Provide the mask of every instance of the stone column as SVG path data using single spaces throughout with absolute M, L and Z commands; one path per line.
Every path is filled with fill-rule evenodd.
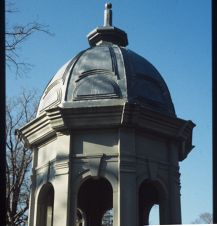
M 133 226 L 137 225 L 137 198 L 138 192 L 137 194 L 136 175 L 136 169 L 135 146 L 134 129 L 126 128 L 120 128 L 119 133 L 119 170 L 119 199 L 120 205 L 119 218 L 120 216 L 119 222 L 119 226 Z
M 169 203 L 168 199 L 164 198 L 160 201 L 159 210 L 159 222 L 161 225 L 170 224 L 167 222 L 171 222 L 169 220 L 170 213 L 169 215 Z
M 169 204 L 168 202 L 169 208 L 169 221 L 166 223 L 169 224 L 181 224 L 181 210 L 180 191 L 180 183 L 179 179 L 180 175 L 179 170 L 178 148 L 176 144 L 171 142 L 169 146 L 169 161 L 170 165 L 169 170 L 169 189 L 168 187 L 169 193 Z
M 36 186 L 36 175 L 35 168 L 37 165 L 37 150 L 36 148 L 32 150 L 32 167 L 31 184 L 31 193 L 29 203 L 29 211 L 28 222 L 28 226 L 33 226 L 34 224 L 35 207 L 35 200 L 36 202 L 35 198 Z
M 69 175 L 69 162 L 70 140 L 70 136 L 68 135 L 64 135 L 61 133 L 57 133 L 57 140 L 56 147 L 55 145 L 57 155 L 56 156 L 55 169 L 54 190 L 54 209 L 53 222 L 53 226 L 67 226 L 68 224 L 69 219 L 70 215 L 68 212 L 69 210 L 68 205 L 69 207 L 69 193 L 68 189 Z
M 72 212 L 69 212 L 69 219 L 70 225 L 74 225 L 76 224 L 77 210 L 77 198 L 76 198 L 78 194 L 73 190 L 73 192 L 70 191 L 70 196 L 69 196 L 71 200 L 69 200 L 70 204 L 70 209 L 68 209 Z M 69 188 L 72 189 L 74 188 Z
M 135 173 L 123 171 L 121 169 L 120 176 L 120 190 L 119 188 L 120 194 L 120 216 L 119 214 L 120 219 L 119 220 L 120 224 L 118 225 L 123 226 L 121 225 L 128 226 L 132 226 L 137 225 L 137 195 L 138 195 L 136 187 L 136 178 Z
M 55 183 L 54 190 L 55 190 L 54 197 L 54 207 L 53 222 L 53 226 L 67 226 L 68 222 L 68 214 L 70 215 L 68 212 L 68 174 L 64 174 L 60 175 L 56 175 L 55 179 Z
M 120 207 L 119 198 L 118 194 L 119 196 L 118 190 L 113 190 L 113 226 L 118 225 L 116 226 L 120 225 L 118 224 L 119 220 L 119 209 Z

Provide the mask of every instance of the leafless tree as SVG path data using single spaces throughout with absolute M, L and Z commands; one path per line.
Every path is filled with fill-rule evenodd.
M 211 214 L 207 212 L 200 214 L 198 218 L 194 221 L 193 220 L 192 224 L 211 224 L 213 223 L 213 219 L 212 214 Z
M 35 33 L 38 32 L 42 32 L 51 35 L 53 34 L 49 31 L 48 26 L 41 24 L 36 21 L 30 22 L 26 24 L 16 24 L 10 25 L 10 15 L 16 13 L 18 13 L 18 11 L 12 1 L 13 0 L 6 0 L 6 42 L 5 46 L 6 50 L 6 63 L 8 68 L 12 70 L 13 69 L 15 69 L 16 75 L 20 76 L 21 75 L 32 66 L 32 65 L 28 63 L 21 60 L 20 59 L 18 51 L 26 40 Z
M 6 214 L 6 224 L 12 226 L 18 225 L 23 226 L 27 223 L 29 203 L 30 185 L 30 167 L 32 158 L 30 150 L 24 147 L 22 143 L 15 138 L 15 130 L 19 128 L 35 117 L 37 101 L 36 91 L 29 91 L 23 90 L 21 95 L 18 97 L 8 99 L 6 105 Z M 6 62 L 7 68 L 13 71 L 18 76 L 25 74 L 26 70 L 30 69 L 31 65 L 21 59 L 19 51 L 27 39 L 31 37 L 34 33 L 41 32 L 52 35 L 47 26 L 39 23 L 35 21 L 24 24 L 13 24 L 10 19 L 10 18 L 18 13 L 14 0 L 6 0 L 5 4 L 6 6 L 6 31 L 5 36 L 6 40 L 5 44 L 6 54 Z
M 26 225 L 27 220 L 28 216 L 29 200 L 30 190 L 30 172 L 32 156 L 31 155 L 31 150 L 25 148 L 23 144 L 16 138 L 15 133 L 16 129 L 19 128 L 34 118 L 36 113 L 37 99 L 36 95 L 37 91 L 29 91 L 23 90 L 21 95 L 17 98 L 8 100 L 6 108 L 6 210 L 7 214 L 6 219 L 6 224 L 9 226 L 13 226 L 17 225 L 22 226 Z

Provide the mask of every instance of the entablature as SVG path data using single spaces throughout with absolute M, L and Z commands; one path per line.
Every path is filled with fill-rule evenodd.
M 25 145 L 31 148 L 35 147 L 52 138 L 60 133 L 62 134 L 66 133 L 70 135 L 70 131 L 83 130 L 93 128 L 99 129 L 112 128 L 130 127 L 154 134 L 161 137 L 165 137 L 178 143 L 180 147 L 179 154 L 179 160 L 184 160 L 193 147 L 192 144 L 192 130 L 195 125 L 192 121 L 188 121 L 174 117 L 172 117 L 156 112 L 155 112 L 140 105 L 125 103 L 124 105 L 104 106 L 101 107 L 97 106 L 74 108 L 64 108 L 58 107 L 46 110 L 43 114 L 20 129 L 17 134 L 19 138 L 23 141 Z

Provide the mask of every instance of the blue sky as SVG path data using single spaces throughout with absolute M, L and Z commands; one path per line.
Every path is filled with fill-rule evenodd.
M 178 117 L 188 120 L 192 120 L 197 125 L 193 132 L 193 143 L 196 147 L 192 150 L 187 159 L 180 163 L 181 181 L 182 218 L 184 223 L 189 224 L 202 212 L 212 212 L 212 179 L 211 151 L 212 145 L 211 98 L 211 0 L 139 0 L 135 1 L 125 0 L 111 0 L 113 7 L 113 25 L 122 29 L 128 34 L 129 43 L 128 48 L 143 56 L 153 64 L 161 74 L 168 85 Z M 105 1 L 93 0 L 89 1 L 81 0 L 67 0 L 63 1 L 51 0 L 42 1 L 34 0 L 21 0 L 16 2 L 16 6 L 19 12 L 13 14 L 7 19 L 10 24 L 25 23 L 35 20 L 43 24 L 47 24 L 55 36 L 49 36 L 42 33 L 35 34 L 27 40 L 19 51 L 20 59 L 34 65 L 23 79 L 16 78 L 12 71 L 7 70 L 7 96 L 17 96 L 22 87 L 30 88 L 38 88 L 40 95 L 49 81 L 60 67 L 79 52 L 89 47 L 86 36 L 95 27 L 103 25 L 103 13 Z

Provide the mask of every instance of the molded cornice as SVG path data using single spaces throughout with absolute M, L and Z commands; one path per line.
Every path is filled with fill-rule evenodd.
M 138 105 L 125 103 L 124 105 L 94 107 L 64 108 L 58 107 L 46 110 L 43 114 L 20 129 L 17 134 L 20 139 L 23 140 L 25 145 L 31 148 L 36 147 L 40 144 L 47 141 L 58 134 L 59 132 L 64 133 L 68 133 L 73 130 L 95 128 L 105 128 L 132 127 L 136 129 L 140 129 L 146 132 L 154 134 L 157 136 L 165 137 L 180 144 L 179 159 L 183 160 L 191 150 L 193 148 L 192 143 L 192 131 L 195 124 L 191 121 L 187 121 L 175 117 L 171 117 L 148 109 Z

